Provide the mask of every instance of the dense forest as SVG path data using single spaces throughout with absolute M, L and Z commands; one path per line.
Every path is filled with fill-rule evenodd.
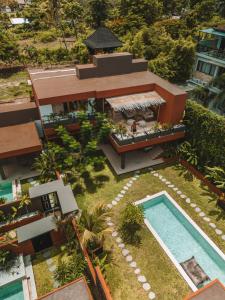
M 225 23 L 225 0 L 145 0 L 141 1 L 131 0 L 80 0 L 76 1 L 66 0 L 31 0 L 24 7 L 20 8 L 15 0 L 2 0 L 0 4 L 0 64 L 29 65 L 45 65 L 69 62 L 77 62 L 84 63 L 88 61 L 88 51 L 83 43 L 84 39 L 100 26 L 105 26 L 111 29 L 124 44 L 121 50 L 131 52 L 136 57 L 145 57 L 149 62 L 149 69 L 172 82 L 183 82 L 189 78 L 194 60 L 195 48 L 199 33 L 199 29 L 209 26 L 214 26 Z M 14 17 L 21 17 L 27 19 L 29 23 L 13 26 L 9 19 Z M 11 9 L 12 13 L 5 13 L 4 8 L 7 4 Z

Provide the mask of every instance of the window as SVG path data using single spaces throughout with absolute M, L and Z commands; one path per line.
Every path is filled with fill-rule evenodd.
M 213 76 L 215 72 L 216 66 L 205 62 L 199 60 L 198 63 L 197 67 L 197 71 L 204 73 L 208 75 Z

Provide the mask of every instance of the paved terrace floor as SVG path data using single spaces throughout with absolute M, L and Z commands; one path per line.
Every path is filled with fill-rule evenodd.
M 160 155 L 162 151 L 161 147 L 157 146 L 155 147 L 151 150 L 147 152 L 145 152 L 142 150 L 138 150 L 126 153 L 126 165 L 125 169 L 121 169 L 121 160 L 120 155 L 117 154 L 114 150 L 111 145 L 102 145 L 101 148 L 104 153 L 109 161 L 116 174 L 119 175 L 127 173 L 141 169 L 149 167 L 163 163 L 163 159 L 160 158 L 156 159 L 156 157 Z

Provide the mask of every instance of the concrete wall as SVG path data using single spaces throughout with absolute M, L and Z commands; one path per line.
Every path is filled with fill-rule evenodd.
M 37 107 L 35 108 L 28 109 L 16 111 L 2 112 L 0 114 L 0 127 L 2 127 L 20 124 L 26 123 L 32 121 L 38 120 L 40 119 L 38 109 Z
M 117 75 L 126 74 L 130 73 L 135 72 L 147 71 L 147 61 L 143 59 L 139 59 L 135 60 L 132 59 L 132 54 L 128 53 L 112 53 L 114 54 L 100 55 L 93 55 L 93 64 L 85 65 L 77 65 L 76 67 L 77 75 L 79 79 L 84 79 L 96 77 L 100 77 Z

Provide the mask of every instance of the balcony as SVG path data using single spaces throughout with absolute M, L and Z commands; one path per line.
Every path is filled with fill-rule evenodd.
M 122 150 L 117 152 L 123 152 L 123 147 L 124 149 L 124 153 L 128 148 L 130 149 L 134 149 L 143 148 L 144 144 L 147 147 L 155 144 L 159 144 L 168 141 L 183 137 L 185 132 L 185 125 L 181 124 L 177 124 L 179 125 L 175 125 L 171 128 L 165 129 L 153 129 L 153 128 L 148 131 L 138 132 L 134 134 L 127 133 L 129 134 L 112 133 L 111 137 L 111 141 L 118 149 Z
M 56 127 L 60 125 L 67 125 L 78 124 L 80 119 L 79 118 L 76 112 L 70 112 L 72 113 L 64 114 L 54 114 L 47 116 L 43 116 L 42 119 L 43 124 L 45 129 Z M 95 114 L 87 113 L 87 119 L 90 120 L 90 121 L 95 119 Z
M 219 60 L 225 61 L 225 50 L 214 48 L 211 47 L 206 44 L 208 43 L 202 43 L 205 41 L 201 41 L 197 46 L 197 52 Z

